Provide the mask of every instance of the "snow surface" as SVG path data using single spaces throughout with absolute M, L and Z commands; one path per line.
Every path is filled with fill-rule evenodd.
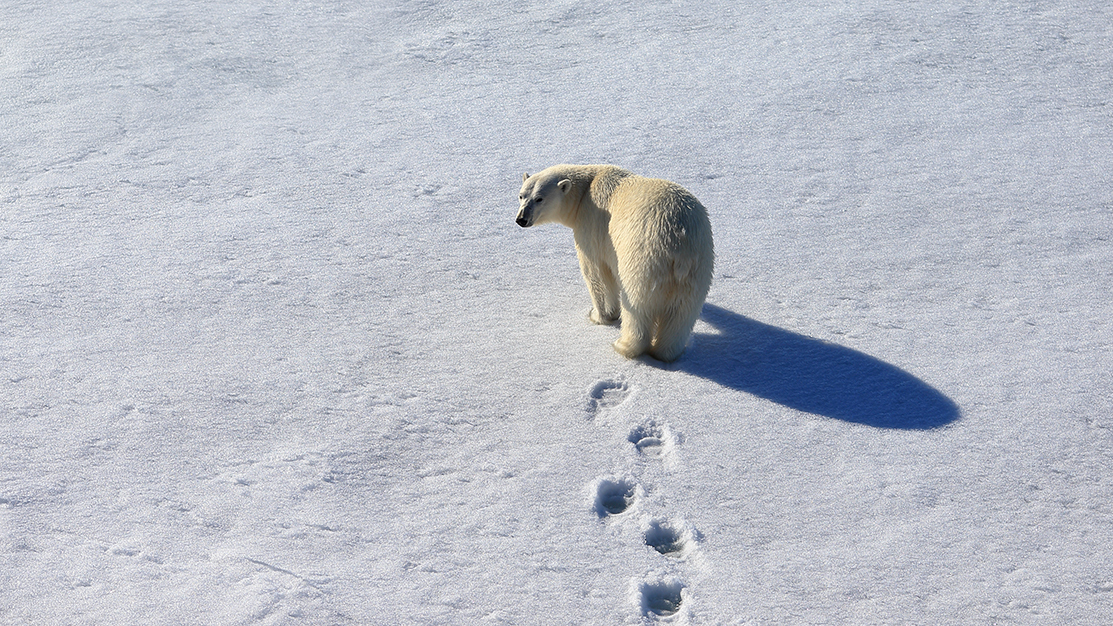
M 0 2 L 0 624 L 1097 624 L 1113 622 L 1113 4 L 1095 1 L 638 2 L 348 1 Z M 609 348 L 618 330 L 592 325 L 568 229 L 519 229 L 514 223 L 520 174 L 560 162 L 609 162 L 686 185 L 710 210 L 717 243 L 716 281 L 686 356 L 673 365 L 623 359 Z

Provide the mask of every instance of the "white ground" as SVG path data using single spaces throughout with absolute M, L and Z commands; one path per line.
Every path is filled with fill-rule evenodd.
M 1113 6 L 1104 1 L 958 2 L 559 2 L 312 2 L 4 2 L 0 6 L 0 624 L 942 624 L 1099 624 L 1113 622 Z M 674 365 L 624 360 L 609 348 L 618 330 L 592 325 L 568 229 L 514 225 L 519 174 L 560 162 L 609 162 L 686 185 L 709 207 L 716 237 L 716 281 L 686 356 Z

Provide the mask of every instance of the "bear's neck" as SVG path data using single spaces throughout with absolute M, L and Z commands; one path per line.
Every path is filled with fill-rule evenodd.
M 619 181 L 631 173 L 613 165 L 583 165 L 571 168 L 567 172 L 567 178 L 573 182 L 570 201 L 570 207 L 565 216 L 566 220 L 565 225 L 573 229 L 582 228 L 595 229 L 598 221 L 608 222 L 610 214 L 607 208 L 610 196 Z

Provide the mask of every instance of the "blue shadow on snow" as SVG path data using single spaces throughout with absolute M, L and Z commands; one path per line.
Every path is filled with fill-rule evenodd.
M 718 330 L 717 334 L 695 333 L 684 356 L 668 368 L 683 371 L 800 411 L 880 428 L 920 430 L 937 428 L 955 422 L 961 416 L 958 406 L 937 390 L 901 369 L 855 350 L 764 324 L 711 304 L 704 304 L 701 318 Z

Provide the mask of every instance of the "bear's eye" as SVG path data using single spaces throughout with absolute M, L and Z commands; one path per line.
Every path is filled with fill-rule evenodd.
M 543 202 L 543 198 L 541 197 L 539 197 L 535 199 L 535 203 L 539 203 Z

